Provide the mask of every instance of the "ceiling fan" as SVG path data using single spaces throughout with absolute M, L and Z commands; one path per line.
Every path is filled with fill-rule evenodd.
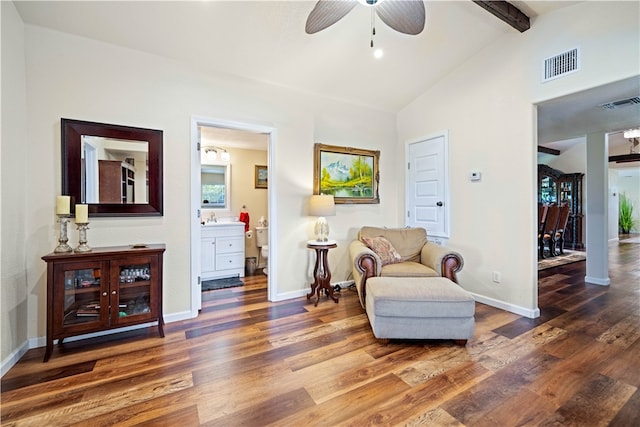
M 371 6 L 375 11 L 380 19 L 387 25 L 393 29 L 404 34 L 415 35 L 419 34 L 424 29 L 425 23 L 425 9 L 423 0 L 318 0 L 314 8 L 310 13 L 307 19 L 305 30 L 307 34 L 313 34 L 322 30 L 332 25 L 341 19 L 359 3 Z

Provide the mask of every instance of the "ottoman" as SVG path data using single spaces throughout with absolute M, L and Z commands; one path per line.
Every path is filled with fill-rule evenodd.
M 386 341 L 390 339 L 453 339 L 463 345 L 473 336 L 474 326 L 475 301 L 473 297 L 458 285 L 446 278 L 440 277 L 372 277 L 366 281 L 366 312 L 376 338 Z

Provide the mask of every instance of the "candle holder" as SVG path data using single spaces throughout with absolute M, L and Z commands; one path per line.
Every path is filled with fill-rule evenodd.
M 69 215 L 58 214 L 58 221 L 60 224 L 60 234 L 58 239 L 59 243 L 58 245 L 54 250 L 55 253 L 64 253 L 71 252 L 72 248 L 67 244 L 68 240 L 67 229 L 67 225 L 69 221 Z
M 74 252 L 89 252 L 93 249 L 87 245 L 87 235 L 86 231 L 89 223 L 76 223 L 79 234 L 79 244 L 74 250 Z

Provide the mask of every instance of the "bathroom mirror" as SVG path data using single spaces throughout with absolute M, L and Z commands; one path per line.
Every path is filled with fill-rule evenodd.
M 61 123 L 62 169 L 62 194 L 72 196 L 71 209 L 73 214 L 75 204 L 82 203 L 89 205 L 89 215 L 94 216 L 160 216 L 163 212 L 162 150 L 163 134 L 162 130 L 156 130 L 67 119 L 62 118 Z
M 227 163 L 225 164 L 201 164 L 201 208 L 230 210 L 230 171 L 231 165 Z

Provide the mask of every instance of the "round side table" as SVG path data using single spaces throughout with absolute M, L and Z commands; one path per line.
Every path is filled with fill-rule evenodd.
M 329 250 L 337 247 L 336 241 L 330 240 L 325 242 L 321 242 L 314 240 L 307 241 L 307 248 L 316 250 L 316 260 L 314 270 L 314 281 L 311 285 L 311 292 L 306 295 L 308 301 L 315 293 L 316 297 L 315 307 L 318 304 L 321 292 L 324 290 L 328 297 L 332 299 L 336 303 L 338 303 L 338 298 L 333 295 L 334 291 L 330 283 L 331 275 L 329 267 L 327 254 Z

